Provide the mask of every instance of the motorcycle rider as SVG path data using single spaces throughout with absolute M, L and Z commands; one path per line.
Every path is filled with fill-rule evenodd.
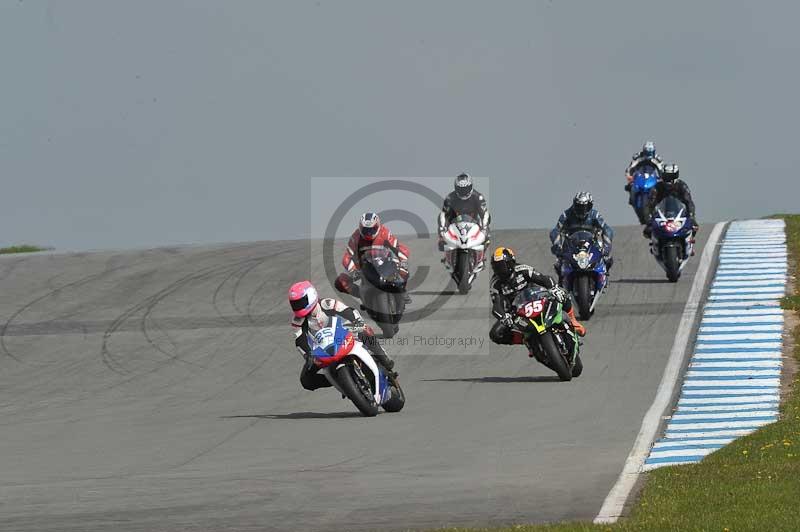
M 604 220 L 598 211 L 593 208 L 593 199 L 591 193 L 582 191 L 576 194 L 570 207 L 562 213 L 556 225 L 550 233 L 550 239 L 552 244 L 551 251 L 556 257 L 554 268 L 559 278 L 559 285 L 561 281 L 561 264 L 564 244 L 567 238 L 576 231 L 583 230 L 599 233 L 602 252 L 608 274 L 614 264 L 611 253 L 614 230 Z
M 586 331 L 583 325 L 576 319 L 571 300 L 565 290 L 556 284 L 552 278 L 537 271 L 529 265 L 517 264 L 513 250 L 503 246 L 496 248 L 492 257 L 491 264 L 494 274 L 490 281 L 490 294 L 492 302 L 492 314 L 497 320 L 490 330 L 489 337 L 496 344 L 523 344 L 524 338 L 521 333 L 512 329 L 514 320 L 512 302 L 517 294 L 531 285 L 538 285 L 551 290 L 554 296 L 563 306 L 569 317 L 571 325 L 580 336 L 584 336 Z
M 632 189 L 634 175 L 638 169 L 645 165 L 653 165 L 661 175 L 663 171 L 663 161 L 661 157 L 657 152 L 653 141 L 648 140 L 643 145 L 641 150 L 632 156 L 632 159 L 625 171 L 626 178 L 627 182 L 624 188 L 629 194 L 629 205 L 634 205 L 634 192 Z
M 650 211 L 654 212 L 655 206 L 668 196 L 674 196 L 687 206 L 687 214 L 692 225 L 692 239 L 696 234 L 699 228 L 696 220 L 696 216 L 695 205 L 691 196 L 691 192 L 686 182 L 680 179 L 679 174 L 679 166 L 673 163 L 665 165 L 661 180 L 651 191 L 648 200 Z M 652 228 L 648 223 L 643 230 L 643 235 L 650 240 L 652 233 Z
M 307 335 L 313 335 L 321 329 L 330 326 L 332 316 L 338 316 L 346 320 L 356 327 L 362 329 L 357 335 L 358 339 L 378 363 L 394 376 L 398 375 L 392 372 L 394 361 L 389 358 L 375 336 L 372 328 L 366 324 L 358 311 L 333 298 L 320 299 L 316 289 L 308 280 L 293 283 L 289 290 L 287 297 L 293 313 L 291 324 L 294 330 L 296 346 L 306 360 L 300 376 L 301 385 L 308 390 L 332 386 L 326 377 L 317 373 L 319 368 L 307 357 L 311 351 Z
M 407 279 L 408 275 L 408 265 L 409 249 L 392 234 L 388 227 L 382 224 L 378 215 L 373 212 L 365 212 L 360 219 L 359 226 L 351 236 L 342 259 L 342 264 L 347 271 L 338 276 L 334 284 L 338 291 L 359 297 L 359 286 L 355 283 L 360 277 L 360 259 L 363 251 L 373 248 L 385 247 L 394 252 L 400 261 L 401 275 Z M 409 304 L 411 299 L 408 293 L 404 293 L 405 303 Z
M 489 226 L 491 218 L 485 197 L 474 188 L 472 178 L 465 172 L 455 178 L 454 185 L 454 191 L 448 194 L 444 201 L 443 206 L 438 218 L 438 251 L 444 251 L 444 241 L 443 236 L 453 219 L 462 214 L 469 215 L 477 220 L 486 234 L 485 245 L 487 249 L 490 242 L 489 233 Z

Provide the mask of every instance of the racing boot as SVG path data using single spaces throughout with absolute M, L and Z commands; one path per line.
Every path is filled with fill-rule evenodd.
M 384 368 L 394 377 L 398 376 L 397 372 L 392 371 L 395 364 L 393 360 L 389 358 L 382 346 L 377 341 L 373 336 L 373 341 L 369 344 L 370 352 L 376 362 Z
M 576 319 L 574 312 L 574 308 L 572 308 L 567 312 L 569 319 L 570 317 L 570 322 L 572 326 L 575 330 L 578 335 L 582 337 L 586 335 L 586 330 L 584 326 Z

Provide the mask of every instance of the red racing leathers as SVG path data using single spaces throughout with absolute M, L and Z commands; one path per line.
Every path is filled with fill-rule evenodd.
M 342 259 L 342 264 L 346 271 L 337 278 L 335 284 L 336 290 L 356 296 L 352 288 L 356 288 L 353 283 L 360 268 L 360 259 L 363 253 L 372 248 L 387 248 L 396 254 L 401 263 L 401 271 L 405 278 L 408 274 L 407 263 L 409 256 L 409 249 L 394 236 L 386 225 L 382 225 L 377 235 L 372 239 L 367 239 L 363 237 L 358 229 L 352 234 Z

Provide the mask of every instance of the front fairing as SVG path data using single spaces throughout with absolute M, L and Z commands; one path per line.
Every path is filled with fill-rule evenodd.
M 482 229 L 479 223 L 471 217 L 464 215 L 457 217 L 449 226 L 443 237 L 445 244 L 445 250 L 450 251 L 456 249 L 461 249 L 482 250 L 485 244 L 486 234 Z
M 401 273 L 398 261 L 392 252 L 386 249 L 385 252 L 377 252 L 365 255 L 362 259 L 362 275 L 368 283 L 380 290 L 388 292 L 400 292 L 405 288 L 406 280 Z
M 681 201 L 671 196 L 666 198 L 656 206 L 651 222 L 652 231 L 654 236 L 659 239 L 663 239 L 684 238 L 690 234 L 691 230 L 691 222 L 687 214 L 687 208 Z
M 549 290 L 528 288 L 516 296 L 512 304 L 516 311 L 515 327 L 524 333 L 532 333 L 543 334 L 549 329 L 563 322 L 562 306 L 553 298 Z

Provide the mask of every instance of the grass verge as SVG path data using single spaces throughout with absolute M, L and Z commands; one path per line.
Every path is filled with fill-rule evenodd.
M 0 248 L 0 254 L 4 254 L 25 253 L 32 252 L 45 251 L 48 249 L 30 245 L 18 245 L 2 248 Z
M 705 532 L 786 531 L 800 531 L 800 394 L 798 390 L 799 372 L 791 386 L 791 392 L 781 406 L 781 420 L 745 437 L 710 455 L 698 464 L 662 468 L 649 473 L 646 484 L 630 516 L 613 525 L 594 525 L 590 523 L 571 523 L 486 529 L 492 532 L 552 532 L 701 531 Z M 800 264 L 800 215 L 778 215 L 786 221 L 791 270 L 796 273 Z M 783 302 L 784 308 L 800 312 L 800 293 L 795 282 L 795 293 L 786 297 Z M 794 329 L 794 357 L 800 361 L 800 326 Z M 452 532 L 466 529 L 446 529 Z

